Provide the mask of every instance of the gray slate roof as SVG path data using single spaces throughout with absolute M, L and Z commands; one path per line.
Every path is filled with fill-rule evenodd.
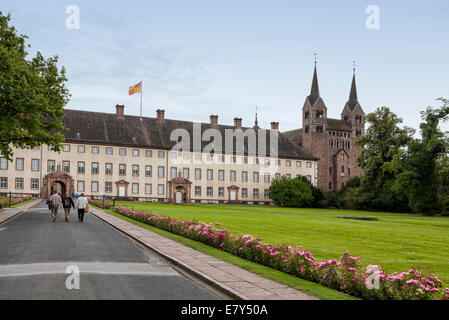
M 98 144 L 105 144 L 130 147 L 153 148 L 169 150 L 177 143 L 169 140 L 172 131 L 179 128 L 185 129 L 189 132 L 191 137 L 193 137 L 193 122 L 167 119 L 161 124 L 157 118 L 132 116 L 126 115 L 121 119 L 114 114 L 66 109 L 63 121 L 64 126 L 70 130 L 63 132 L 67 142 Z M 294 144 L 283 134 L 279 133 L 278 144 L 278 152 L 280 157 L 309 160 L 317 160 L 317 158 L 311 155 L 298 146 Z M 219 125 L 217 129 L 221 132 L 222 136 L 223 150 L 225 150 L 225 129 L 235 129 L 231 126 Z M 202 133 L 211 127 L 209 123 L 201 123 L 201 129 Z M 270 130 L 266 130 L 267 152 L 268 154 L 270 139 Z M 210 141 L 204 141 L 201 145 L 202 150 Z M 191 151 L 201 151 L 199 150 L 193 150 L 193 139 L 191 138 Z M 245 141 L 245 155 L 249 152 Z M 242 128 L 245 130 L 251 128 Z

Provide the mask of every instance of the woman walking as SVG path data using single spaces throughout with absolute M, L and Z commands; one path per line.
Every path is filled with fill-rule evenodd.
M 69 196 L 69 192 L 64 195 L 66 196 L 62 198 L 63 207 L 65 214 L 65 221 L 69 223 L 69 219 L 71 207 L 75 208 L 75 205 L 73 199 Z
M 88 202 L 83 193 L 79 196 L 79 197 L 76 202 L 76 207 L 78 210 L 78 217 L 80 222 L 84 222 L 83 221 L 85 211 L 88 206 Z

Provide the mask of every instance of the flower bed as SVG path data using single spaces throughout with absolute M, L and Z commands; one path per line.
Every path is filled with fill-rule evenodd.
M 16 197 L 11 199 L 11 205 L 15 205 L 25 201 L 31 200 L 32 198 L 32 196 L 30 195 L 26 195 L 22 197 Z M 7 200 L 0 200 L 0 208 L 5 208 L 9 206 L 9 199 L 5 199 Z
M 380 266 L 369 265 L 365 267 L 358 264 L 359 257 L 351 256 L 347 250 L 338 260 L 330 260 L 323 262 L 317 262 L 311 252 L 299 246 L 295 248 L 285 244 L 268 244 L 263 242 L 261 238 L 255 238 L 250 235 L 232 236 L 229 230 L 222 228 L 220 223 L 208 224 L 192 220 L 184 221 L 180 219 L 141 211 L 136 211 L 122 207 L 115 207 L 115 212 L 125 216 L 170 232 L 198 241 L 240 257 L 287 273 L 363 299 L 421 300 L 436 299 L 449 299 L 449 288 L 444 288 L 442 282 L 435 276 L 422 274 L 419 270 L 411 270 L 407 272 L 388 274 L 382 271 Z
M 94 200 L 88 199 L 88 202 L 97 207 L 107 209 L 107 210 L 112 209 L 112 204 L 108 203 L 104 203 L 104 205 L 103 207 L 103 202 L 100 200 Z

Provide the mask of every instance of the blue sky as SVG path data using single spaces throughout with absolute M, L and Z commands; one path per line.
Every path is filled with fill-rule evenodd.
M 328 116 L 338 118 L 349 94 L 353 60 L 357 61 L 357 81 L 359 101 L 367 114 L 380 106 L 388 106 L 401 117 L 408 126 L 418 128 L 420 120 L 419 112 L 429 105 L 438 105 L 434 100 L 439 97 L 449 97 L 449 64 L 448 60 L 449 4 L 448 0 L 418 1 L 334 1 L 238 0 L 96 1 L 0 1 L 0 11 L 11 13 L 13 23 L 21 33 L 28 35 L 32 55 L 37 49 L 47 56 L 59 54 L 61 64 L 66 67 L 69 80 L 68 85 L 72 96 L 67 108 L 115 113 L 115 104 L 125 104 L 125 113 L 139 115 L 139 95 L 128 96 L 128 87 L 143 79 L 143 99 L 144 115 L 154 117 L 156 108 L 165 108 L 167 118 L 209 122 L 209 114 L 219 114 L 219 123 L 232 124 L 235 116 L 243 117 L 243 126 L 253 126 L 255 106 L 259 106 L 259 124 L 267 129 L 272 121 L 280 121 L 280 131 L 301 127 L 301 108 L 310 90 L 313 68 L 313 52 L 318 53 L 318 75 L 321 95 L 328 107 Z M 80 30 L 66 29 L 66 6 L 76 4 L 80 10 Z M 365 11 L 368 5 L 377 5 L 380 10 L 380 29 L 368 31 L 364 22 L 369 15 Z

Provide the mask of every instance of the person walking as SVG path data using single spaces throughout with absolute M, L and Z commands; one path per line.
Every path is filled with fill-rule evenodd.
M 62 199 L 57 192 L 58 191 L 54 191 L 53 195 L 50 197 L 51 211 L 54 223 L 56 220 L 59 209 L 60 208 L 62 203 Z
M 79 197 L 76 202 L 76 207 L 78 210 L 78 214 L 79 222 L 83 222 L 84 215 L 85 211 L 88 206 L 88 202 L 83 193 L 79 196 Z
M 62 202 L 65 214 L 65 221 L 67 222 L 71 221 L 69 220 L 71 207 L 75 208 L 75 205 L 73 200 L 72 197 L 69 196 L 69 193 L 66 193 L 64 198 L 62 198 Z

